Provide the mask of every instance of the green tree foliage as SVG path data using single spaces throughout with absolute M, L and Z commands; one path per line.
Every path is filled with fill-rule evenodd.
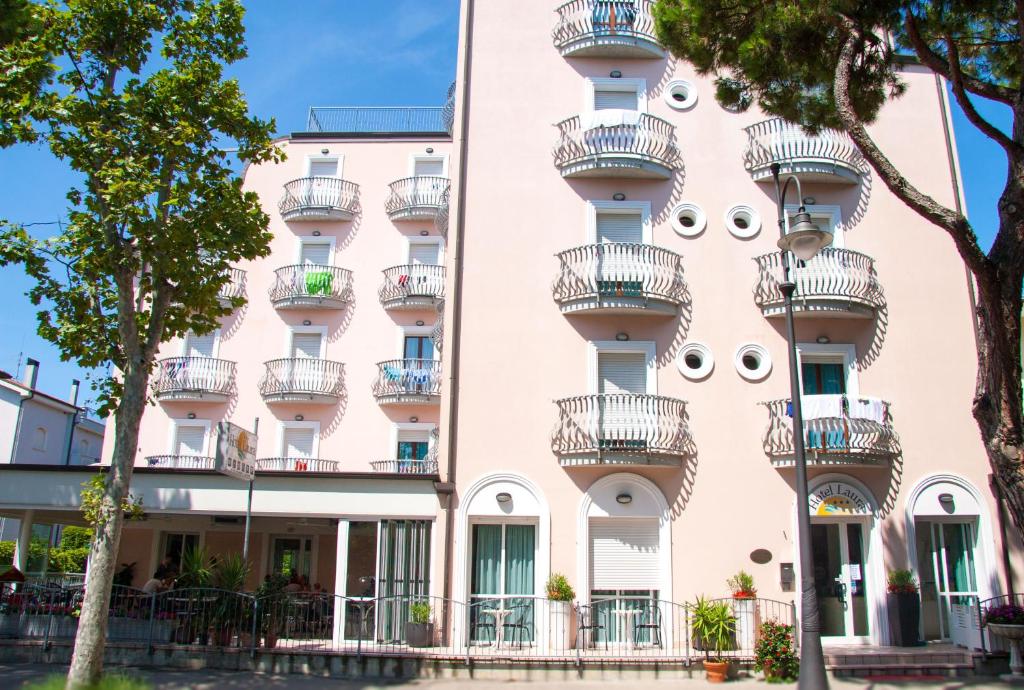
M 239 83 L 224 76 L 225 67 L 246 56 L 241 0 L 69 0 L 59 3 L 14 3 L 20 18 L 3 29 L 18 38 L 0 45 L 0 146 L 19 140 L 43 143 L 56 158 L 81 175 L 82 183 L 68 191 L 67 221 L 55 235 L 41 240 L 14 223 L 0 226 L 0 265 L 19 263 L 35 282 L 28 296 L 39 308 L 39 334 L 59 347 L 63 357 L 88 368 L 112 365 L 119 374 L 100 383 L 101 412 L 113 412 L 114 451 L 97 509 L 93 554 L 67 687 L 83 687 L 100 677 L 111 582 L 138 441 L 139 424 L 147 399 L 149 378 L 160 344 L 187 332 L 206 333 L 244 300 L 236 297 L 228 308 L 216 299 L 232 264 L 268 255 L 268 220 L 255 193 L 244 192 L 223 148 L 232 145 L 243 163 L 281 160 L 283 154 L 272 144 L 273 123 L 250 116 Z
M 90 546 L 92 539 L 92 530 L 88 528 L 70 525 L 65 527 L 61 530 L 60 547 L 65 549 L 86 548 Z
M 813 130 L 828 126 L 846 131 L 888 189 L 917 213 L 947 232 L 977 284 L 978 373 L 973 410 L 999 490 L 1024 537 L 1024 429 L 1021 382 L 1021 296 L 1024 273 L 1024 94 L 1022 78 L 1024 8 L 1007 0 L 882 0 L 875 2 L 852 0 L 658 0 L 653 10 L 658 36 L 674 55 L 691 62 L 701 74 L 715 76 L 718 96 L 724 106 L 741 108 L 754 102 L 764 111 Z M 907 61 L 921 63 L 945 79 L 970 123 L 1002 148 L 1008 165 L 1008 178 L 998 203 L 999 228 L 991 248 L 986 253 L 978 244 L 974 230 L 960 208 L 948 208 L 917 188 L 876 143 L 865 127 L 879 116 L 886 102 L 905 93 L 906 85 L 900 73 Z M 973 101 L 980 99 L 1000 103 L 1011 109 L 1013 124 L 1006 133 L 981 116 Z

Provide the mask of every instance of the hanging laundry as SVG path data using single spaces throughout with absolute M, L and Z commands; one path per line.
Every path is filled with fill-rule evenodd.
M 332 293 L 333 279 L 333 274 L 328 271 L 305 271 L 305 293 L 311 295 L 329 295 Z

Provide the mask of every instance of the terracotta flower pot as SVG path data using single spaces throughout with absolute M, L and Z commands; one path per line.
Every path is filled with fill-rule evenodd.
M 706 672 L 706 677 L 709 682 L 716 683 L 723 683 L 728 679 L 729 665 L 728 661 L 704 661 L 704 668 Z

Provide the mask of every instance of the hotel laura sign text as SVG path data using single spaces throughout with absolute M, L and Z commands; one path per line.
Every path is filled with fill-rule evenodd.
M 230 422 L 220 422 L 218 426 L 215 468 L 219 473 L 242 480 L 252 480 L 255 474 L 256 435 Z
M 842 482 L 829 482 L 820 486 L 809 496 L 808 501 L 811 514 L 820 517 L 854 515 L 870 515 L 872 511 L 870 502 L 865 498 L 862 492 L 850 485 Z

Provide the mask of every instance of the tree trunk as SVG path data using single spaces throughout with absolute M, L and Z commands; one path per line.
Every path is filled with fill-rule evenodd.
M 124 516 L 122 508 L 123 501 L 128 495 L 137 448 L 140 423 L 145 406 L 148 381 L 148 368 L 131 366 L 125 375 L 123 393 L 115 415 L 115 441 L 110 472 L 100 510 L 101 523 L 96 529 L 81 611 L 70 669 L 67 677 L 66 690 L 79 690 L 98 682 L 102 673 L 110 598 Z

